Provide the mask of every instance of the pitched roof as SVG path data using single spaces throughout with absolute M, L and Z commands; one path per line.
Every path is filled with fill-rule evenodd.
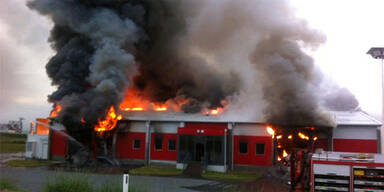
M 332 112 L 334 115 L 336 122 L 337 125 L 361 125 L 380 126 L 381 124 L 381 122 L 366 113 L 366 112 L 359 110 L 355 111 L 334 111 Z
M 147 121 L 161 121 L 194 122 L 208 122 L 213 123 L 217 122 L 219 123 L 226 122 L 249 123 L 257 123 L 262 124 L 267 123 L 261 115 L 236 115 L 238 116 L 224 114 L 215 116 L 216 115 L 205 115 L 200 113 L 194 114 L 185 113 L 179 112 L 165 112 L 143 111 L 137 112 L 124 112 L 123 114 L 126 120 Z M 360 110 L 355 111 L 330 111 L 331 116 L 334 118 L 337 125 L 355 125 L 376 126 L 380 126 L 381 122 L 375 119 L 375 118 Z

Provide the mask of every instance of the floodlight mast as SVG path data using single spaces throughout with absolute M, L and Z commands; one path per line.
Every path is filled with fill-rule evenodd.
M 367 53 L 367 54 L 371 55 L 374 59 L 380 59 L 381 61 L 381 67 L 382 85 L 382 123 L 384 123 L 384 61 L 384 47 L 371 47 Z M 382 126 L 381 133 L 381 135 L 384 130 L 384 124 Z M 384 153 L 384 149 L 381 149 L 381 152 Z M 381 147 L 382 146 L 379 146 L 379 150 Z

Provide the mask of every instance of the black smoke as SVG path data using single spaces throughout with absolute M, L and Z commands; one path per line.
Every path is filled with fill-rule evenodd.
M 316 89 L 318 85 L 320 77 L 315 68 L 312 58 L 303 52 L 297 41 L 294 41 L 290 35 L 284 36 L 276 36 L 268 37 L 257 45 L 251 58 L 257 69 L 261 74 L 261 81 L 263 85 L 263 98 L 268 102 L 264 112 L 268 122 L 271 123 L 286 126 L 327 126 L 331 125 L 329 118 L 319 110 L 319 103 L 316 94 Z
M 235 73 L 222 71 L 216 69 L 207 64 L 205 60 L 192 54 L 184 48 L 180 40 L 186 33 L 189 18 L 194 16 L 194 11 L 185 11 L 185 4 L 189 1 L 145 0 L 34 0 L 27 3 L 29 7 L 50 18 L 54 22 L 49 41 L 56 54 L 49 61 L 46 66 L 47 73 L 57 90 L 48 96 L 49 102 L 61 105 L 63 109 L 59 114 L 58 119 L 70 130 L 76 130 L 82 127 L 81 121 L 82 117 L 89 125 L 94 125 L 98 120 L 103 118 L 111 105 L 117 108 L 124 96 L 125 90 L 130 86 L 136 87 L 146 99 L 155 102 L 163 102 L 181 96 L 191 101 L 181 108 L 186 112 L 198 112 L 202 110 L 203 106 L 218 107 L 225 98 L 237 91 L 239 82 Z
M 212 108 L 222 106 L 223 100 L 235 98 L 243 103 L 256 103 L 260 102 L 241 95 L 262 94 L 266 104 L 264 112 L 267 121 L 278 124 L 295 125 L 322 125 L 329 124 L 329 120 L 321 108 L 317 91 L 323 75 L 316 67 L 312 59 L 304 50 L 311 48 L 315 48 L 325 42 L 325 36 L 318 31 L 311 29 L 305 21 L 296 17 L 292 8 L 287 0 L 236 1 L 228 0 L 61 0 L 33 0 L 28 3 L 29 7 L 50 18 L 54 24 L 49 40 L 56 53 L 47 64 L 47 72 L 57 90 L 49 96 L 49 101 L 64 106 L 58 118 L 65 125 L 72 128 L 81 127 L 81 117 L 90 125 L 94 125 L 99 119 L 104 117 L 109 106 L 114 105 L 117 109 L 127 88 L 134 87 L 146 99 L 152 102 L 163 102 L 182 97 L 190 101 L 181 108 L 185 112 L 198 113 L 205 107 Z M 246 97 L 246 102 L 240 101 Z

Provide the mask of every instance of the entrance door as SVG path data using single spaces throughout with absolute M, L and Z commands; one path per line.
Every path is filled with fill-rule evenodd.
M 196 148 L 195 155 L 196 161 L 202 161 L 204 154 L 204 144 L 200 143 L 198 143 L 196 144 Z

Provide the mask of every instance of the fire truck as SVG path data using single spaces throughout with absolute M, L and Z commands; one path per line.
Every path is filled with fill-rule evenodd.
M 384 192 L 384 155 L 378 154 L 353 153 L 335 152 L 327 152 L 323 151 L 323 152 L 312 154 L 311 163 L 310 181 L 311 191 L 317 192 L 318 191 L 346 191 L 369 192 Z
M 316 127 L 281 128 L 276 126 L 268 126 L 267 130 L 272 136 L 274 144 L 274 164 L 281 164 L 290 167 L 290 181 L 291 191 L 310 191 L 314 192 L 321 191 L 342 191 L 375 192 L 384 192 L 384 155 L 369 153 L 332 152 L 320 150 L 314 150 L 314 143 L 317 139 Z

